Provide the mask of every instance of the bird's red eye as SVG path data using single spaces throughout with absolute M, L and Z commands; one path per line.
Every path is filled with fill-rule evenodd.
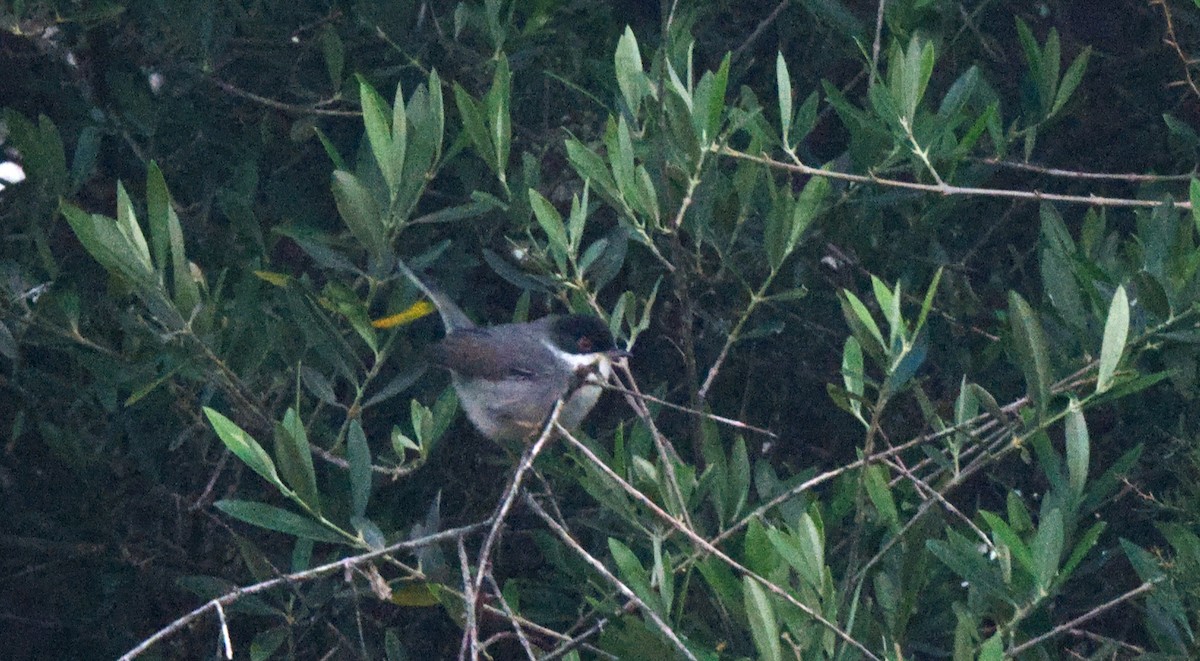
M 580 337 L 577 342 L 577 346 L 581 353 L 590 353 L 593 349 L 593 343 L 591 339 L 587 337 Z

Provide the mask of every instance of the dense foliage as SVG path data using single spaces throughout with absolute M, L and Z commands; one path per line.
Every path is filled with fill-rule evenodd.
M 0 497 L 1 629 L 6 658 L 110 658 L 132 649 L 145 658 L 502 658 L 1039 658 L 1197 655 L 1200 601 L 1200 182 L 1193 178 L 1200 148 L 1200 3 L 1172 0 L 1075 3 L 935 0 L 605 3 L 577 0 L 194 2 L 25 0 L 0 6 L 0 137 L 26 178 L 0 191 Z M 569 310 L 600 315 L 634 358 L 581 431 L 532 450 L 484 441 L 459 413 L 446 375 L 424 368 L 423 349 L 442 332 L 396 262 L 429 272 L 475 319 L 495 323 Z

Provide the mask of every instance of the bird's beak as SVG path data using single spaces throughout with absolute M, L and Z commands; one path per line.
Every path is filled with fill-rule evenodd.
M 614 349 L 606 352 L 606 355 L 610 361 L 615 362 L 623 361 L 632 357 L 632 353 L 628 351 L 620 349 Z

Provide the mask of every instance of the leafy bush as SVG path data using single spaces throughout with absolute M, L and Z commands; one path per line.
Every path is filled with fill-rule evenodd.
M 10 589 L 0 601 L 21 657 L 128 654 L 194 657 L 215 645 L 252 658 L 389 657 L 976 658 L 1195 654 L 1200 562 L 1196 434 L 1199 182 L 1188 175 L 1116 175 L 1107 171 L 1191 172 L 1198 141 L 1186 115 L 1200 91 L 1162 82 L 1191 76 L 1196 10 L 1164 2 L 1112 39 L 1060 15 L 938 2 L 888 3 L 879 18 L 834 1 L 770 8 L 706 2 L 693 5 L 471 2 L 169 7 L 152 3 L 25 3 L 3 11 L 10 56 L 27 58 L 1 124 L 29 179 L 0 192 L 6 224 L 0 333 L 8 437 L 2 470 Z M 422 349 L 439 333 L 397 262 L 430 272 L 474 317 L 496 323 L 565 310 L 599 315 L 635 358 L 578 435 L 547 425 L 537 443 L 511 448 L 485 442 L 461 417 L 445 377 L 423 370 Z

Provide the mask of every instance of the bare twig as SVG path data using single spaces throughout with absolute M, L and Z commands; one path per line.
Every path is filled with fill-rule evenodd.
M 764 428 L 759 427 L 734 419 L 709 413 L 673 403 L 656 397 L 636 392 L 614 384 L 606 384 L 604 388 L 622 393 L 626 395 L 643 399 L 671 409 L 676 410 L 732 427 L 778 439 L 778 435 Z
M 479 597 L 475 590 L 464 538 L 460 537 L 457 541 L 457 548 L 464 589 L 464 619 L 465 617 L 463 644 L 470 648 L 460 650 L 460 659 L 464 657 L 464 652 L 469 652 L 470 658 L 476 658 L 479 650 L 478 629 L 476 615 L 476 607 Z
M 530 470 L 534 461 L 549 441 L 553 438 L 556 427 L 562 427 L 557 423 L 566 398 L 558 400 L 536 441 L 528 447 L 522 456 L 496 510 L 490 519 L 491 524 L 477 557 L 477 570 L 471 581 L 472 587 L 467 590 L 468 596 L 481 594 L 485 575 L 489 572 L 490 557 L 493 547 L 498 539 L 505 520 L 518 494 L 525 476 Z M 465 631 L 460 656 L 470 649 L 472 661 L 478 657 L 478 630 L 472 627 Z M 469 604 L 467 608 L 474 608 L 474 604 Z
M 876 22 L 872 50 L 871 66 L 869 76 L 868 87 L 874 86 L 875 81 L 875 77 L 878 70 L 879 58 L 881 47 L 881 39 L 886 8 L 886 0 L 879 0 L 877 8 Z
M 535 499 L 527 495 L 525 501 L 534 513 L 544 521 L 566 546 L 572 549 L 576 555 L 586 562 L 607 581 L 612 585 L 629 601 L 635 604 L 664 636 L 687 658 L 696 661 L 696 658 L 662 617 L 637 596 L 635 592 L 605 567 L 601 561 L 586 551 L 579 543 L 574 540 L 569 531 L 548 514 Z
M 943 196 L 962 195 L 1023 199 L 1038 201 L 1050 201 L 1097 206 L 1150 208 L 1162 206 L 1164 202 L 1152 200 L 1073 195 L 1016 190 L 957 186 L 949 184 L 928 184 L 884 178 L 873 175 L 861 175 L 824 170 L 799 163 L 793 164 L 780 161 L 764 156 L 757 156 L 724 146 L 715 148 L 723 155 L 759 163 L 771 167 L 808 175 L 866 184 L 872 184 L 938 194 Z M 1172 206 L 1176 209 L 1191 210 L 1191 203 L 1184 201 L 1172 201 Z
M 748 48 L 757 40 L 770 24 L 774 22 L 786 7 L 790 4 L 791 0 L 782 0 L 755 28 L 739 47 L 733 51 L 731 59 L 736 62 Z
M 797 608 L 829 630 L 868 658 L 879 661 L 879 657 L 854 638 L 847 632 L 808 605 L 800 601 L 787 590 L 761 576 L 738 562 L 664 510 L 653 501 L 622 478 L 588 448 L 559 424 L 559 430 L 563 438 L 580 452 L 611 480 L 635 500 L 644 506 L 653 514 L 689 539 L 699 550 L 711 554 L 743 576 L 747 576 Z
M 480 522 L 393 544 L 381 549 L 345 558 L 304 571 L 289 574 L 248 586 L 235 589 L 206 603 L 174 621 L 137 645 L 121 657 L 119 661 L 130 661 L 148 650 L 154 645 L 180 630 L 207 612 L 233 603 L 246 596 L 259 593 L 284 585 L 310 580 L 348 569 L 400 551 L 410 550 L 462 537 L 480 530 L 489 525 L 490 519 Z
M 285 103 L 244 90 L 214 76 L 209 78 L 217 87 L 235 96 L 247 99 L 268 107 L 293 114 L 306 115 L 318 115 L 344 117 L 361 117 L 362 113 L 358 111 L 340 110 L 331 110 L 307 106 Z
M 1182 64 L 1186 83 L 1196 97 L 1200 97 L 1200 88 L 1191 73 L 1191 66 L 1195 60 L 1184 53 L 1178 42 L 1175 32 L 1172 15 L 1165 0 L 1150 0 L 1149 5 L 1161 7 L 1164 15 L 1165 27 L 1166 34 L 1163 41 L 1174 50 Z
M 1154 589 L 1156 582 L 1145 582 L 1140 586 L 1090 610 L 1078 617 L 1054 628 L 1043 634 L 1027 641 L 1006 651 L 1005 658 L 1012 658 L 1040 643 L 1065 631 L 1070 630 L 1112 608 L 1139 595 Z
M 994 166 L 1032 172 L 1044 175 L 1084 180 L 1121 181 L 1137 183 L 1151 183 L 1169 181 L 1188 181 L 1197 175 L 1196 173 L 1169 175 L 1152 175 L 1129 173 L 1104 173 L 1077 171 L 1046 167 L 1028 163 L 990 158 L 971 158 L 967 160 Z

